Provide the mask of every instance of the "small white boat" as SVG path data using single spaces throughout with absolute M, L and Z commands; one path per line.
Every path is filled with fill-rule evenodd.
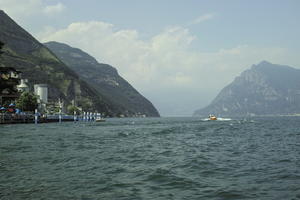
M 104 122 L 107 121 L 103 118 L 101 113 L 97 113 L 96 115 L 95 122 Z
M 103 122 L 107 121 L 103 118 L 99 117 L 100 118 L 96 118 L 95 122 Z

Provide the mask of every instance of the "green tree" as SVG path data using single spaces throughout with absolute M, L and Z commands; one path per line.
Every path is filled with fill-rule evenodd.
M 24 94 L 23 92 L 19 98 L 16 103 L 16 107 L 24 111 L 34 111 L 38 106 L 37 96 L 36 96 L 33 94 L 29 92 L 24 92 Z
M 74 113 L 75 110 L 77 114 L 80 114 L 80 110 L 78 109 L 79 108 L 73 105 L 69 105 L 67 108 L 67 110 L 68 114 L 73 115 Z

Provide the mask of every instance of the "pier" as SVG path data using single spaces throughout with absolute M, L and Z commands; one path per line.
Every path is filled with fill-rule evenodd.
M 18 115 L 2 113 L 0 115 L 0 124 L 15 124 L 32 123 L 48 123 L 59 122 L 59 119 L 54 118 L 40 117 L 37 118 L 37 121 L 35 121 L 35 115 L 31 114 L 22 115 Z M 74 121 L 74 119 L 72 118 L 64 118 L 63 117 L 62 122 L 70 121 Z
M 80 121 L 85 122 L 94 122 L 101 119 L 102 121 L 106 121 L 101 117 L 101 114 L 99 113 L 84 112 L 82 115 L 75 115 L 77 114 L 71 115 L 41 115 L 41 117 L 38 113 L 34 114 L 18 114 L 12 113 L 14 114 L 8 113 L 0 113 L 0 124 L 16 124 L 33 123 L 37 124 L 42 123 L 51 123 L 72 122 L 76 122 Z

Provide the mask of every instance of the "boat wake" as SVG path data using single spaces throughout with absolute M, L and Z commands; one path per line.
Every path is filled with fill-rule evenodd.
M 229 118 L 219 118 L 216 120 L 223 121 L 231 121 L 233 119 Z
M 219 118 L 218 116 L 217 120 L 212 120 L 208 118 L 201 119 L 201 121 L 230 121 L 233 119 L 229 118 Z

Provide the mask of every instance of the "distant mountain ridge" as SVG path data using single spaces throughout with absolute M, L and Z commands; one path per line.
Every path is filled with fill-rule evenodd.
M 291 115 L 300 113 L 300 70 L 288 66 L 273 64 L 267 61 L 263 61 L 257 65 L 253 65 L 250 69 L 243 71 L 240 76 L 236 77 L 234 81 L 223 89 L 211 103 L 211 104 L 202 109 L 195 111 L 194 115 L 206 116 L 210 113 L 223 116 L 273 115 Z
M 107 64 L 98 63 L 97 60 L 85 52 L 77 48 L 73 48 L 66 44 L 55 42 L 49 42 L 45 44 L 51 51 L 55 53 L 57 57 L 65 63 L 83 79 L 108 99 L 115 105 L 122 109 L 118 112 L 127 116 L 134 116 L 143 115 L 155 117 L 159 116 L 158 112 L 155 108 L 150 101 L 149 101 L 144 97 L 137 91 L 125 80 L 120 76 L 115 68 Z
M 62 62 L 46 47 L 40 43 L 26 31 L 9 17 L 4 11 L 0 10 L 0 41 L 4 42 L 3 54 L 1 56 L 0 67 L 13 67 L 22 72 L 22 77 L 29 80 L 29 86 L 33 89 L 33 84 L 44 83 L 48 84 L 49 96 L 50 101 L 57 101 L 58 99 L 62 99 L 66 105 L 70 104 L 73 99 L 77 98 L 79 105 L 87 110 L 97 110 L 100 112 L 104 112 L 109 115 L 114 113 L 110 108 L 109 102 L 105 102 L 104 98 L 99 95 L 83 81 L 79 79 L 78 75 L 71 70 Z
M 0 10 L 0 41 L 5 44 L 2 50 L 4 52 L 0 58 L 0 67 L 13 67 L 22 72 L 22 78 L 25 78 L 29 80 L 28 84 L 32 89 L 34 84 L 44 83 L 48 84 L 48 96 L 50 101 L 58 101 L 58 99 L 62 99 L 66 106 L 72 104 L 73 100 L 86 111 L 99 112 L 103 113 L 107 116 L 118 116 L 122 115 L 127 116 L 132 116 L 132 112 L 127 115 L 128 113 L 125 107 L 118 104 L 107 95 L 102 94 L 84 80 L 75 72 L 71 69 L 44 45 L 40 43 L 32 36 L 7 15 L 4 11 Z M 153 106 L 155 112 L 150 115 L 152 110 L 148 112 L 149 116 L 160 116 Z M 112 73 L 117 72 L 109 67 Z M 109 73 L 109 69 L 105 72 Z

